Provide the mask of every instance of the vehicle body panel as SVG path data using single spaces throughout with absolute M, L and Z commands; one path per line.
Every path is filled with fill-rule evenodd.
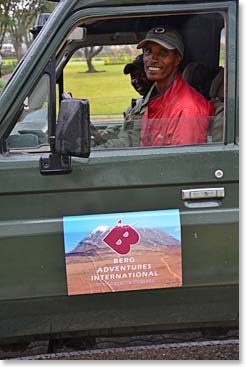
M 79 1 L 61 1 L 21 63 L 0 97 L 0 139 L 4 140 L 10 132 L 22 107 L 25 98 L 34 87 L 55 50 L 57 51 L 65 36 L 82 19 L 93 21 L 97 18 L 122 17 L 150 14 L 201 11 L 227 11 L 228 52 L 226 82 L 226 107 L 227 125 L 224 144 L 145 149 L 140 148 L 93 151 L 88 159 L 72 158 L 72 172 L 67 175 L 40 175 L 39 160 L 42 153 L 18 153 L 8 152 L 0 155 L 0 242 L 1 246 L 0 267 L 0 341 L 34 335 L 58 335 L 74 332 L 89 334 L 106 333 L 109 328 L 113 334 L 118 331 L 145 328 L 149 330 L 188 327 L 195 325 L 238 325 L 238 262 L 239 258 L 238 237 L 238 159 L 239 149 L 235 139 L 237 86 L 237 50 L 235 46 L 237 23 L 237 1 L 208 1 L 204 3 L 192 1 L 115 1 L 103 0 Z M 67 296 L 65 260 L 63 237 L 63 216 L 156 210 L 179 209 L 181 221 L 183 288 L 149 290 L 75 296 Z M 225 198 L 188 201 L 182 200 L 182 189 L 225 188 Z M 223 172 L 222 178 L 215 177 L 218 170 Z

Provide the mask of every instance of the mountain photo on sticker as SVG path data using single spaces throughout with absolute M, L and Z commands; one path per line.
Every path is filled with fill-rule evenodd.
M 67 216 L 63 218 L 65 257 L 68 295 L 88 294 L 161 288 L 182 287 L 182 254 L 181 237 L 180 214 L 178 209 L 106 214 L 99 214 L 75 216 Z

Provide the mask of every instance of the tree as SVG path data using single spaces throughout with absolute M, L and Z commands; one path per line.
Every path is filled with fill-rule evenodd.
M 30 30 L 35 22 L 36 16 L 38 13 L 47 12 L 50 6 L 46 0 L 0 0 L 0 6 L 1 14 L 0 12 L 1 31 L 0 46 L 2 41 L 7 30 L 10 34 L 10 37 L 13 44 L 16 52 L 16 56 L 18 60 L 22 57 L 23 53 L 22 45 L 25 44 L 26 47 L 29 47 L 33 39 Z
M 7 29 L 9 22 L 10 22 L 9 13 L 11 6 L 12 0 L 0 0 L 0 48 L 1 50 L 2 46 Z
M 93 46 L 91 47 L 86 47 L 84 48 L 84 52 L 88 68 L 87 73 L 93 73 L 97 72 L 93 64 L 92 63 L 92 59 L 102 51 L 103 47 L 104 46 L 97 47 Z
M 30 29 L 34 24 L 37 13 L 45 12 L 46 8 L 44 0 L 12 0 L 11 15 L 11 22 L 9 28 L 10 33 L 12 42 L 14 46 L 16 52 L 16 56 L 18 60 L 23 56 L 22 43 L 25 43 L 26 46 L 29 47 L 32 41 L 32 37 L 30 33 Z

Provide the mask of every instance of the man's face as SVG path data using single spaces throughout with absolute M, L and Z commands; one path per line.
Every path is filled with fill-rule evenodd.
M 176 74 L 179 65 L 181 61 L 181 55 L 175 50 L 170 50 L 154 42 L 150 41 L 146 43 L 146 44 L 143 50 L 143 58 L 145 70 L 148 79 L 156 82 L 156 85 L 164 88 L 172 82 L 174 77 Z
M 149 89 L 152 84 L 152 82 L 148 80 L 144 71 L 144 70 L 137 67 L 135 67 L 131 73 L 130 75 L 131 77 L 131 84 L 140 95 L 146 95 Z

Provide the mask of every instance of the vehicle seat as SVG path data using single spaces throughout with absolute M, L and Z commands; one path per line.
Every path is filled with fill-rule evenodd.
M 192 87 L 202 94 L 205 98 L 209 99 L 209 88 L 211 80 L 209 71 L 206 65 L 202 63 L 196 62 L 192 62 L 187 65 L 183 71 L 182 75 L 184 80 Z
M 7 145 L 8 149 L 21 148 L 37 147 L 41 144 L 39 144 L 38 136 L 33 134 L 12 134 L 14 135 L 10 135 L 7 139 Z
M 213 105 L 215 109 L 215 115 L 210 125 L 211 135 L 212 142 L 222 142 L 223 140 L 224 115 L 224 69 L 222 66 L 219 71 L 213 80 L 211 84 L 209 93 L 210 101 Z

